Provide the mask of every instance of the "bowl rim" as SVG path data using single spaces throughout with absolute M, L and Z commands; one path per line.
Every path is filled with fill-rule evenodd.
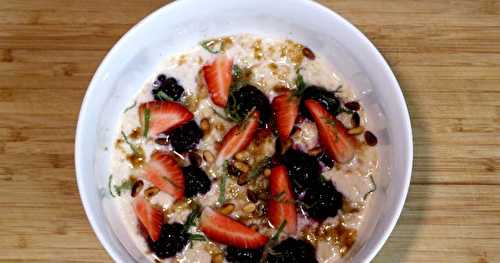
M 168 9 L 172 9 L 179 5 L 195 0 L 185 0 L 181 1 L 174 1 L 159 8 L 146 16 L 125 33 L 113 46 L 105 56 L 99 65 L 89 84 L 82 102 L 79 114 L 75 137 L 74 156 L 77 184 L 79 193 L 85 213 L 94 232 L 98 239 L 112 259 L 116 262 L 120 262 L 120 256 L 113 246 L 110 240 L 105 236 L 103 227 L 97 221 L 96 216 L 89 202 L 87 193 L 85 192 L 86 184 L 83 178 L 84 171 L 80 161 L 81 155 L 80 153 L 83 146 L 82 137 L 85 131 L 85 127 L 83 121 L 90 105 L 89 101 L 91 96 L 97 91 L 97 79 L 101 78 L 104 74 L 104 69 L 125 42 L 140 29 L 142 25 L 159 16 Z M 369 262 L 376 256 L 388 239 L 399 219 L 405 203 L 408 193 L 412 174 L 413 162 L 413 137 L 409 111 L 400 86 L 393 72 L 384 57 L 370 40 L 356 27 L 343 17 L 331 9 L 319 3 L 312 0 L 288 0 L 290 1 L 301 2 L 319 11 L 327 13 L 357 36 L 370 50 L 375 55 L 375 59 L 379 62 L 385 75 L 389 78 L 390 83 L 396 88 L 396 99 L 400 104 L 403 116 L 403 123 L 401 123 L 405 130 L 406 134 L 404 140 L 408 142 L 406 154 L 405 172 L 403 180 L 403 187 L 399 195 L 400 197 L 396 205 L 391 218 L 381 237 L 374 247 L 370 251 L 364 261 Z

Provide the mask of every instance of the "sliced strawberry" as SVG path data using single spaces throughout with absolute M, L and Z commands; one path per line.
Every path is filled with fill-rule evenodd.
M 149 202 L 142 197 L 138 197 L 134 199 L 133 204 L 134 211 L 136 215 L 141 223 L 146 229 L 148 233 L 150 238 L 154 241 L 158 240 L 163 222 L 163 214 L 161 209 L 153 207 Z
M 268 216 L 269 220 L 274 227 L 277 228 L 286 220 L 285 231 L 289 234 L 295 234 L 297 229 L 297 216 L 292 189 L 287 169 L 284 165 L 280 165 L 273 168 L 269 179 L 269 185 L 271 198 L 268 203 Z
M 274 98 L 272 102 L 272 108 L 274 112 L 276 120 L 276 124 L 279 136 L 282 142 L 286 141 L 290 135 L 298 115 L 299 105 L 299 100 L 288 91 Z
M 183 124 L 193 119 L 193 114 L 187 109 L 182 105 L 178 103 L 169 101 L 152 101 L 140 105 L 139 110 L 140 119 L 143 129 L 146 129 L 145 120 L 145 110 L 149 108 L 149 113 L 148 134 L 153 136 L 157 135 L 162 132 L 167 132 L 182 125 Z
M 241 223 L 212 209 L 208 207 L 204 209 L 200 218 L 200 229 L 207 237 L 214 241 L 227 245 L 239 248 L 252 249 L 258 248 L 263 246 L 268 242 L 268 237 L 259 233 L 253 229 L 244 225 Z
M 241 124 L 236 125 L 229 130 L 223 138 L 222 145 L 217 157 L 216 162 L 217 165 L 222 165 L 224 161 L 230 159 L 237 153 L 245 149 L 251 142 L 254 136 L 259 125 L 260 112 L 254 110 L 249 116 L 247 120 Z
M 320 143 L 330 157 L 340 163 L 345 163 L 349 161 L 354 157 L 356 149 L 356 141 L 354 137 L 348 134 L 344 125 L 333 116 L 319 103 L 313 100 L 305 100 L 305 106 L 312 116 L 318 129 Z
M 210 65 L 205 65 L 202 69 L 205 81 L 213 103 L 221 107 L 225 107 L 227 103 L 231 84 L 232 84 L 232 72 L 233 60 L 223 55 L 219 55 Z
M 183 174 L 176 161 L 173 157 L 166 153 L 158 152 L 154 152 L 151 156 L 150 161 L 146 164 L 144 168 L 145 174 L 146 179 L 148 180 L 157 187 L 161 190 L 173 196 L 176 200 L 184 197 L 185 183 Z

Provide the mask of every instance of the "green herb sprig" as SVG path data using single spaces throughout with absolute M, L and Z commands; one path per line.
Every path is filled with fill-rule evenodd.
M 126 135 L 122 130 L 121 133 L 121 134 L 124 140 L 128 145 L 134 154 L 139 154 L 139 153 L 135 145 L 134 145 L 129 141 L 127 136 Z
M 145 137 L 145 139 L 148 135 L 150 123 L 150 109 L 146 108 L 144 111 L 144 128 L 143 137 Z

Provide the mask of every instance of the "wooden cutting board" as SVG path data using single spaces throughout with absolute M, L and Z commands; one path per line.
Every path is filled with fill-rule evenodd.
M 323 0 L 322 2 L 352 22 L 371 39 L 387 59 L 399 79 L 411 113 L 415 144 L 415 156 L 413 178 L 408 199 L 401 218 L 391 237 L 374 262 L 462 262 L 473 263 L 500 262 L 500 1 L 490 0 L 397 0 Z M 89 81 L 104 55 L 123 34 L 143 17 L 166 2 L 157 0 L 0 0 L 0 262 L 111 262 L 92 231 L 83 211 L 75 182 L 73 147 L 78 110 Z

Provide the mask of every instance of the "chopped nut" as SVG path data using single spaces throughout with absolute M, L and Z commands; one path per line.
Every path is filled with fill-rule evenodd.
M 247 198 L 248 198 L 250 202 L 256 203 L 258 200 L 258 198 L 257 193 L 256 193 L 253 191 L 249 189 L 247 191 Z
M 144 196 L 147 198 L 151 198 L 160 192 L 160 189 L 157 187 L 153 186 L 148 188 L 144 191 Z
M 355 101 L 350 101 L 352 102 L 346 102 L 344 106 L 348 109 L 355 111 L 361 110 L 360 109 L 361 106 L 360 106 L 359 102 Z
M 367 130 L 364 134 L 365 142 L 370 146 L 374 146 L 378 143 L 378 139 L 377 138 L 372 132 L 368 131 Z
M 251 213 L 255 211 L 256 209 L 256 205 L 253 203 L 249 203 L 245 205 L 242 209 L 245 213 Z
M 250 153 L 247 151 L 241 151 L 243 152 L 238 152 L 235 156 L 236 159 L 240 161 L 245 161 L 249 159 L 250 157 Z
M 311 60 L 314 60 L 315 59 L 315 55 L 312 50 L 307 47 L 304 47 L 302 50 L 302 54 L 306 57 Z
M 214 254 L 216 255 L 212 255 L 212 259 L 211 263 L 222 263 L 224 262 L 224 258 L 223 254 Z
M 250 169 L 250 168 L 246 163 L 238 161 L 237 160 L 234 164 L 234 165 L 236 168 L 244 173 L 248 173 Z
M 241 186 L 246 185 L 248 182 L 248 175 L 246 174 L 242 174 L 240 175 L 239 175 L 237 180 L 237 184 Z
M 348 129 L 348 134 L 354 135 L 358 135 L 362 133 L 364 131 L 364 127 L 360 126 L 359 127 L 353 128 L 349 130 Z
M 207 150 L 203 152 L 203 157 L 206 162 L 209 163 L 209 164 L 214 162 L 215 158 L 214 155 L 209 151 Z
M 271 169 L 268 168 L 264 169 L 264 173 L 263 171 L 264 176 L 266 176 L 267 177 L 271 175 Z
M 222 205 L 222 206 L 219 210 L 219 212 L 225 215 L 229 215 L 230 214 L 234 211 L 235 207 L 235 205 L 231 203 L 226 203 Z
M 144 185 L 144 184 L 142 180 L 139 180 L 135 182 L 132 187 L 131 192 L 131 196 L 133 197 L 137 196 L 137 195 L 142 189 Z
M 208 119 L 205 118 L 201 120 L 200 125 L 201 130 L 205 133 L 209 132 L 210 130 L 210 123 Z

